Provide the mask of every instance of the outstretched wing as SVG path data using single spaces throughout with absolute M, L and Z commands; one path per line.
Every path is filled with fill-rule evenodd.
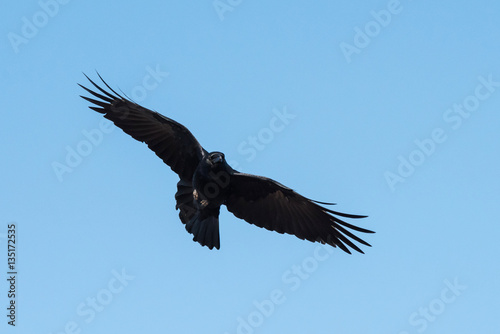
M 95 105 L 90 108 L 102 114 L 125 132 L 137 140 L 146 143 L 150 149 L 168 165 L 176 173 L 183 179 L 187 180 L 191 180 L 194 172 L 199 162 L 207 152 L 203 148 L 187 128 L 173 120 L 166 117 L 158 113 L 145 108 L 118 94 L 99 76 L 103 83 L 111 91 L 106 91 L 85 75 L 92 84 L 99 92 L 94 91 L 79 84 L 80 86 L 99 100 L 83 96 L 80 96 Z
M 311 241 L 325 243 L 340 248 L 350 254 L 349 247 L 363 254 L 363 252 L 353 241 L 369 246 L 371 246 L 347 229 L 365 233 L 375 233 L 373 232 L 350 224 L 337 217 L 354 218 L 364 218 L 364 216 L 345 214 L 328 209 L 318 204 L 329 204 L 311 200 L 303 196 L 271 179 L 243 173 L 236 173 L 231 176 L 231 191 L 226 203 L 227 209 L 237 217 L 257 226 L 281 233 L 293 234 L 299 238 Z

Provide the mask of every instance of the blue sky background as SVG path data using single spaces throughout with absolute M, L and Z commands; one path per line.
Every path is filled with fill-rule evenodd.
M 338 1 L 332 2 L 282 1 L 278 2 L 221 0 L 227 11 L 218 13 L 213 2 L 163 1 L 28 1 L 3 3 L 0 36 L 2 109 L 0 199 L 1 206 L 0 249 L 5 249 L 7 224 L 16 222 L 18 236 L 17 327 L 7 325 L 7 281 L 0 280 L 1 331 L 24 333 L 414 333 L 491 333 L 499 331 L 499 203 L 500 48 L 499 3 L 495 1 Z M 185 124 L 208 151 L 219 150 L 241 171 L 269 176 L 311 198 L 338 203 L 336 210 L 371 216 L 357 223 L 378 232 L 365 238 L 374 247 L 364 248 L 366 255 L 351 255 L 254 227 L 221 210 L 221 249 L 213 252 L 193 242 L 178 218 L 174 198 L 178 177 L 143 144 L 135 141 L 118 129 L 102 132 L 102 116 L 90 110 L 77 83 L 87 84 L 82 71 L 95 78 L 97 69 L 110 84 L 148 107 Z M 293 115 L 280 131 L 265 137 L 277 111 Z M 266 142 L 251 160 L 248 137 L 260 135 Z M 87 155 L 67 165 L 70 150 L 83 151 Z M 6 253 L 1 251 L 2 278 L 6 276 Z M 57 173 L 53 166 L 66 165 L 72 172 Z M 453 105 L 466 105 L 461 117 Z M 84 133 L 97 133 L 92 145 Z M 153 80 L 150 71 L 161 73 Z

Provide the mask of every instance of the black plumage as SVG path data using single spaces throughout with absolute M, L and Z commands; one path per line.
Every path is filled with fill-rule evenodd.
M 173 120 L 139 105 L 117 93 L 99 76 L 109 91 L 104 89 L 87 77 L 97 91 L 79 85 L 95 98 L 82 97 L 93 104 L 90 108 L 102 114 L 125 132 L 137 140 L 145 143 L 180 177 L 175 198 L 181 221 L 185 224 L 186 230 L 194 236 L 193 240 L 211 248 L 220 248 L 219 219 L 220 206 L 225 205 L 235 216 L 255 225 L 273 231 L 295 235 L 300 239 L 329 244 L 350 254 L 349 248 L 364 253 L 353 241 L 369 246 L 369 244 L 354 234 L 350 230 L 365 233 L 374 232 L 345 222 L 342 218 L 363 218 L 367 216 L 347 214 L 331 210 L 324 206 L 331 204 L 308 199 L 289 188 L 269 178 L 237 172 L 227 164 L 224 154 L 220 152 L 207 152 L 199 143 L 187 128 Z

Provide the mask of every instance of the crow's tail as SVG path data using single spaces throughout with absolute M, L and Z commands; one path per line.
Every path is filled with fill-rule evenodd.
M 207 207 L 203 208 L 198 207 L 197 203 L 193 200 L 193 189 L 191 183 L 184 180 L 180 180 L 177 185 L 178 190 L 175 196 L 177 202 L 176 209 L 180 209 L 179 217 L 186 226 L 186 230 L 190 233 L 194 235 L 193 240 L 199 242 L 202 246 L 206 246 L 213 250 L 213 248 L 220 249 L 219 223 L 218 218 L 220 210 L 220 207 L 212 208 Z

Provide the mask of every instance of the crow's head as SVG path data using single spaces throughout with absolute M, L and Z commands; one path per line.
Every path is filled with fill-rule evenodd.
M 224 154 L 220 152 L 211 152 L 209 155 L 209 160 L 213 165 L 217 165 L 223 163 L 225 160 Z

